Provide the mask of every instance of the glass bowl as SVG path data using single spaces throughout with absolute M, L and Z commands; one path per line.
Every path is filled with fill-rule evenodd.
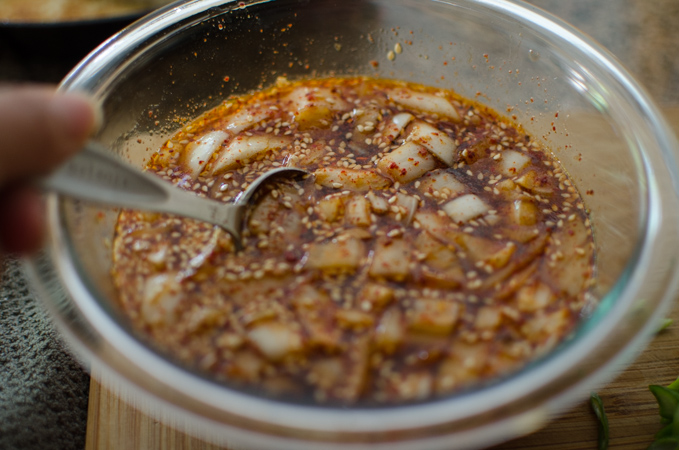
M 552 416 L 587 395 L 592 388 L 607 380 L 643 347 L 676 294 L 678 239 L 677 163 L 673 151 L 678 145 L 660 114 L 643 91 L 608 53 L 566 24 L 527 4 L 497 0 L 291 0 L 247 1 L 199 0 L 173 4 L 151 14 L 105 42 L 70 73 L 60 86 L 62 91 L 87 91 L 102 105 L 107 120 L 96 138 L 138 167 L 185 121 L 219 104 L 225 97 L 272 84 L 280 75 L 292 78 L 334 75 L 368 75 L 400 79 L 452 89 L 502 113 L 550 147 L 569 173 L 589 208 L 597 249 L 597 284 L 590 307 L 576 331 L 553 351 L 510 376 L 449 397 L 416 404 L 375 408 L 357 407 L 344 408 L 286 403 L 234 390 L 177 365 L 151 349 L 135 335 L 116 309 L 111 278 L 111 238 L 118 211 L 53 195 L 48 198 L 50 245 L 43 254 L 26 264 L 65 338 L 95 373 L 116 384 L 134 400 L 184 430 L 215 442 L 261 449 L 378 448 L 403 449 L 484 447 L 536 430 Z

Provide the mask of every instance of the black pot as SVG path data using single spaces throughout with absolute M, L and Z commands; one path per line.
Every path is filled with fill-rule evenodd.
M 142 16 L 149 11 L 140 11 L 139 13 L 116 17 L 76 21 L 48 23 L 32 23 L 0 22 L 0 81 L 12 82 L 21 81 L 57 83 L 85 56 L 105 40 Z

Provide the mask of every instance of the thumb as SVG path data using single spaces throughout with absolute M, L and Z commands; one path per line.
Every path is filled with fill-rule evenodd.
M 45 174 L 73 153 L 79 150 L 95 127 L 97 122 L 97 114 L 91 101 L 82 94 L 56 94 L 52 89 L 44 87 L 12 87 L 0 89 L 0 174 L 0 186 L 27 177 Z

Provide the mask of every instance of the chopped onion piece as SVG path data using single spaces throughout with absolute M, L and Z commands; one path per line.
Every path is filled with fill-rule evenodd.
M 248 227 L 253 234 L 257 234 L 266 233 L 270 231 L 272 225 L 274 225 L 270 219 L 270 217 L 274 217 L 281 205 L 278 201 L 270 196 L 265 196 L 253 209 L 249 216 Z
M 391 121 L 385 128 L 382 133 L 383 137 L 389 142 L 393 142 L 403 131 L 408 124 L 414 119 L 414 116 L 408 113 L 400 113 L 393 116 Z
M 412 142 L 406 142 L 405 144 L 389 153 L 377 162 L 378 169 L 400 183 L 407 183 L 420 177 L 436 166 L 436 162 L 433 156 L 424 147 Z
M 592 277 L 593 268 L 591 262 L 593 250 L 587 228 L 581 220 L 565 221 L 563 227 L 555 229 L 554 236 L 546 253 L 552 255 L 559 251 L 563 257 L 555 258 L 554 266 L 548 266 L 547 270 L 554 279 L 557 290 L 572 296 L 581 291 Z
M 516 245 L 512 243 L 506 244 L 500 241 L 480 236 L 477 236 L 465 233 L 460 233 L 458 237 L 457 242 L 466 250 L 468 257 L 474 262 L 483 261 L 495 268 L 500 268 L 506 266 L 510 259 L 516 249 Z
M 425 211 L 420 211 L 415 214 L 414 218 L 422 228 L 438 239 L 446 243 L 451 244 L 456 243 L 460 231 L 455 230 L 456 225 L 446 216 L 441 216 L 435 212 Z
M 377 124 L 381 117 L 379 110 L 372 108 L 365 109 L 354 109 L 351 114 L 354 121 L 353 140 L 364 140 L 366 136 L 374 133 Z
M 538 281 L 530 285 L 524 286 L 516 293 L 517 302 L 517 306 L 520 311 L 533 313 L 547 307 L 552 303 L 555 298 L 555 295 L 549 286 L 542 282 Z
M 372 233 L 366 228 L 362 228 L 354 227 L 355 228 L 350 228 L 343 231 L 336 236 L 343 239 L 345 235 L 348 238 L 354 238 L 363 240 L 372 239 L 373 237 Z
M 513 201 L 512 216 L 514 222 L 520 225 L 531 226 L 537 224 L 540 213 L 534 202 L 530 199 L 522 199 Z
M 335 311 L 337 307 L 326 293 L 308 285 L 303 285 L 291 295 L 291 302 L 304 328 L 306 337 L 308 343 L 313 345 L 331 349 L 336 349 L 341 343 L 341 331 L 333 325 Z
M 343 241 L 334 240 L 326 243 L 314 243 L 309 246 L 308 254 L 306 260 L 306 266 L 309 268 L 332 272 L 341 271 L 354 271 L 360 264 L 362 259 L 365 255 L 365 248 L 360 240 L 354 238 L 350 238 Z
M 224 141 L 229 137 L 229 134 L 223 131 L 214 131 L 204 135 L 199 139 L 188 144 L 185 150 L 185 163 L 190 175 L 195 179 L 203 170 L 205 166 L 211 158 L 213 153 L 219 149 Z
M 384 214 L 390 210 L 390 206 L 386 198 L 383 197 L 374 193 L 374 191 L 369 191 L 366 198 L 370 201 L 371 205 L 372 211 L 378 214 Z
M 540 178 L 534 170 L 531 170 L 526 173 L 516 180 L 516 184 L 518 184 L 534 193 L 538 194 L 542 196 L 550 196 L 553 192 L 551 186 L 549 185 L 548 178 L 546 179 Z
M 375 331 L 375 344 L 382 350 L 388 353 L 392 353 L 403 341 L 405 333 L 405 329 L 402 312 L 397 307 L 393 307 L 386 310 L 382 315 Z
M 247 333 L 248 340 L 265 356 L 271 360 L 279 360 L 288 354 L 298 351 L 302 349 L 302 338 L 299 331 L 293 329 L 288 325 L 278 322 L 269 321 L 257 325 Z
M 497 328 L 501 323 L 502 319 L 502 314 L 500 308 L 496 306 L 487 306 L 479 308 L 475 321 L 475 325 L 478 329 L 485 330 L 493 330 Z
M 425 122 L 416 122 L 413 126 L 407 140 L 422 145 L 435 156 L 449 166 L 453 165 L 455 158 L 455 151 L 457 147 L 454 141 L 444 132 Z
M 452 195 L 463 193 L 466 189 L 464 184 L 456 179 L 454 175 L 445 170 L 439 169 L 430 172 L 423 176 L 420 182 L 419 190 L 424 193 L 437 191 L 443 194 Z
M 324 128 L 328 126 L 335 112 L 346 110 L 350 107 L 339 95 L 326 88 L 300 86 L 291 92 L 285 99 L 290 102 L 290 109 L 295 121 L 298 122 L 300 129 L 305 129 L 313 127 L 319 127 Z
M 406 89 L 391 90 L 388 95 L 391 100 L 406 107 L 414 108 L 418 110 L 435 114 L 441 117 L 447 117 L 457 122 L 461 119 L 459 114 L 454 106 L 446 99 L 433 94 L 418 92 Z
M 458 264 L 458 259 L 453 250 L 452 250 L 435 238 L 428 232 L 424 229 L 417 237 L 414 242 L 415 247 L 422 255 L 423 262 L 436 269 L 447 269 Z
M 363 307 L 368 304 L 370 310 L 378 309 L 382 308 L 392 301 L 394 295 L 394 291 L 392 288 L 379 283 L 367 282 L 358 294 L 357 303 Z
M 377 278 L 386 278 L 399 281 L 405 279 L 410 273 L 409 269 L 411 250 L 407 242 L 402 239 L 395 239 L 391 240 L 387 239 L 378 242 L 375 247 L 373 259 L 369 272 L 370 276 Z
M 399 398 L 405 401 L 420 400 L 427 398 L 431 395 L 434 388 L 434 383 L 433 376 L 425 370 L 423 371 L 413 372 L 399 376 L 389 377 L 389 386 L 396 391 Z
M 409 328 L 415 331 L 430 334 L 447 334 L 452 331 L 458 319 L 460 309 L 458 303 L 447 300 L 429 299 L 423 298 L 414 300 L 412 309 L 407 312 L 406 316 L 408 320 Z
M 225 128 L 234 136 L 262 121 L 267 119 L 272 115 L 272 111 L 267 108 L 258 108 L 242 109 L 228 118 L 228 123 Z
M 442 208 L 453 221 L 457 223 L 465 222 L 476 217 L 483 215 L 490 210 L 489 206 L 479 197 L 471 194 L 467 194 L 459 197 L 445 204 Z
M 385 189 L 391 185 L 390 181 L 375 171 L 369 170 L 361 170 L 332 167 L 325 167 L 319 169 L 314 172 L 316 183 L 326 187 L 330 187 L 338 189 L 348 189 L 361 192 L 367 191 L 371 189 Z
M 410 225 L 411 222 L 419 206 L 419 201 L 416 197 L 406 194 L 398 193 L 397 198 L 396 205 L 405 208 L 407 212 L 403 218 L 406 225 Z
M 312 143 L 305 148 L 295 146 L 296 152 L 291 154 L 287 157 L 284 166 L 303 168 L 318 163 L 324 157 L 327 152 L 325 148 L 327 145 L 326 141 L 320 140 Z
M 327 196 L 319 201 L 317 204 L 317 208 L 320 216 L 327 222 L 332 222 L 338 219 L 341 213 L 343 204 L 341 196 L 335 195 L 330 195 L 332 196 Z
M 339 308 L 336 312 L 335 317 L 340 325 L 345 328 L 364 329 L 373 325 L 374 321 L 373 315 L 359 310 Z
M 277 150 L 287 146 L 290 142 L 289 137 L 281 137 L 269 135 L 256 135 L 254 136 L 240 136 L 233 139 L 221 153 L 214 164 L 213 170 L 213 174 L 215 174 L 238 167 L 262 153 L 273 150 Z
M 530 163 L 530 157 L 522 153 L 512 150 L 506 150 L 502 152 L 502 156 L 499 162 L 499 168 L 501 173 L 506 176 L 515 176 L 525 167 Z
M 565 306 L 553 312 L 545 314 L 536 314 L 525 322 L 521 328 L 521 332 L 529 339 L 537 340 L 541 338 L 545 338 L 554 335 L 560 335 L 565 327 L 568 326 L 569 318 L 569 311 Z
M 359 194 L 360 195 L 355 195 L 348 200 L 345 206 L 345 219 L 350 225 L 359 226 L 370 226 L 372 222 L 370 215 L 370 203 L 364 196 Z
M 141 315 L 147 323 L 153 325 L 171 322 L 174 320 L 174 312 L 181 299 L 181 289 L 175 274 L 162 273 L 148 278 L 144 287 L 141 309 Z

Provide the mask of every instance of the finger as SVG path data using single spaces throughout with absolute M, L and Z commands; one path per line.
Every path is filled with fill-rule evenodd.
M 6 183 L 18 180 L 24 177 L 44 174 L 79 149 L 95 127 L 97 122 L 97 115 L 91 101 L 81 94 L 55 94 L 52 89 L 44 87 L 15 87 L 0 89 L 0 159 L 0 186 Z
M 5 253 L 13 253 L 23 255 L 37 251 L 42 246 L 45 225 L 45 221 L 43 200 L 38 191 L 31 187 L 23 185 L 8 188 L 0 192 L 0 232 L 0 252 Z

